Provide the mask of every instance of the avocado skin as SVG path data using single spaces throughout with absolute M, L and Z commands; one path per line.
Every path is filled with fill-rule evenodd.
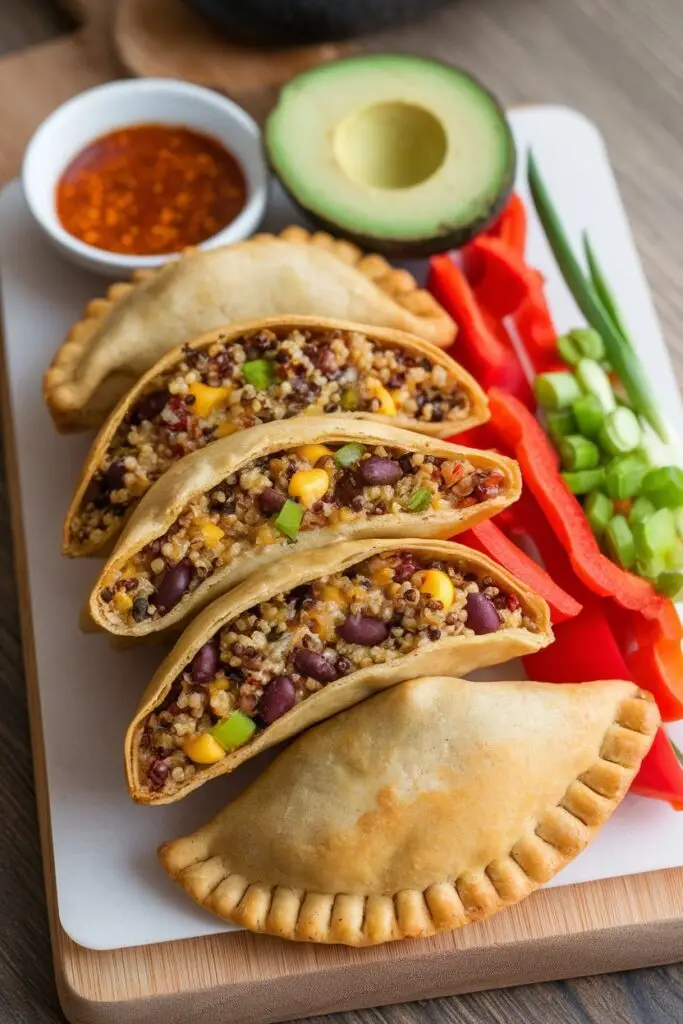
M 188 5 L 207 17 L 220 28 L 246 42 L 265 45 L 297 45 L 342 40 L 397 25 L 428 14 L 447 4 L 451 0 L 184 0 Z
M 491 92 L 483 86 L 474 76 L 470 76 L 482 90 L 486 92 L 504 117 L 507 131 L 509 159 L 502 188 L 487 208 L 473 220 L 464 225 L 453 227 L 446 224 L 438 234 L 418 239 L 405 240 L 385 238 L 348 229 L 304 206 L 280 177 L 267 143 L 267 129 L 264 133 L 265 154 L 271 169 L 291 201 L 310 223 L 331 234 L 353 242 L 363 249 L 380 253 L 393 259 L 414 259 L 425 258 L 442 252 L 461 248 L 479 234 L 491 227 L 502 213 L 514 186 L 517 163 L 516 148 L 513 135 L 503 109 Z M 448 66 L 446 61 L 434 61 Z

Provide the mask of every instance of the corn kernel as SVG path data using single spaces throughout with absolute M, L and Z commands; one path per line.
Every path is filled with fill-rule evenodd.
M 338 604 L 345 605 L 347 601 L 345 593 L 339 588 L 330 584 L 323 584 L 321 591 L 321 596 L 323 601 L 330 601 Z
M 218 425 L 215 435 L 216 439 L 220 439 L 231 435 L 238 430 L 237 424 L 234 421 L 226 420 Z
M 396 415 L 396 406 L 393 397 L 377 378 L 372 377 L 367 379 L 367 384 L 371 394 L 375 398 L 379 401 L 379 412 L 385 415 L 392 416 Z
M 455 595 L 455 589 L 453 584 L 449 577 L 443 571 L 431 569 L 423 572 L 419 587 L 420 593 L 427 594 L 434 599 L 440 601 L 444 609 L 448 610 L 453 603 Z
M 222 404 L 226 402 L 230 395 L 232 389 L 221 387 L 211 387 L 198 382 L 194 382 L 188 386 L 188 393 L 193 395 L 195 399 L 194 405 L 190 407 L 192 411 L 198 418 L 206 418 Z
M 227 678 L 223 677 L 219 677 L 210 683 L 208 687 L 209 692 L 212 696 L 215 693 L 223 691 L 227 689 L 229 685 Z
M 219 742 L 212 736 L 209 733 L 193 734 L 187 738 L 183 744 L 184 753 L 194 762 L 200 764 L 213 764 L 223 759 L 226 752 Z
M 295 449 L 295 454 L 309 461 L 313 466 L 325 456 L 332 455 L 332 451 L 326 446 L 322 444 L 305 444 Z
M 257 529 L 255 537 L 255 542 L 257 546 L 265 546 L 276 542 L 279 538 L 276 532 L 269 523 L 263 524 Z
M 299 498 L 306 508 L 310 508 L 314 503 L 322 498 L 329 488 L 329 476 L 323 469 L 299 470 L 293 476 L 289 484 L 288 492 L 291 498 Z
M 121 613 L 125 613 L 131 609 L 133 604 L 133 599 L 126 591 L 117 591 L 112 602 L 117 611 Z
M 201 522 L 200 530 L 204 541 L 208 546 L 212 547 L 217 545 L 224 535 L 224 531 L 216 524 L 209 521 Z

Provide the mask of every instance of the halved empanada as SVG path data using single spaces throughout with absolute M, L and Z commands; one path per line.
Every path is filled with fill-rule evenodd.
M 311 550 L 353 539 L 384 537 L 451 537 L 499 511 L 519 498 L 521 481 L 517 463 L 493 452 L 476 451 L 393 427 L 330 417 L 297 417 L 282 423 L 261 425 L 210 445 L 175 464 L 142 499 L 95 585 L 89 603 L 91 618 L 101 627 L 115 633 L 137 637 L 178 624 L 248 576 L 296 550 Z
M 484 392 L 469 374 L 446 354 L 418 338 L 398 331 L 318 318 L 296 317 L 254 321 L 208 334 L 168 354 L 142 378 L 110 416 L 90 450 L 67 515 L 63 553 L 73 556 L 89 554 L 103 546 L 121 527 L 125 515 L 159 477 L 184 456 L 240 429 L 304 415 L 332 413 L 350 420 L 363 419 L 410 429 L 443 439 L 488 419 L 488 404 Z
M 311 235 L 302 228 L 290 227 L 279 238 L 262 234 L 242 243 L 215 250 L 190 250 L 156 270 L 139 271 L 131 283 L 114 284 L 105 297 L 89 303 L 85 318 L 73 326 L 45 376 L 44 395 L 58 430 L 71 431 L 100 425 L 129 388 L 170 349 L 225 323 L 290 314 L 321 315 L 408 331 L 445 348 L 455 337 L 455 324 L 430 293 L 418 288 L 412 274 L 390 266 L 382 256 L 364 255 L 355 246 L 322 233 Z
M 209 779 L 230 771 L 256 754 L 388 686 L 432 671 L 456 676 L 538 650 L 552 641 L 547 603 L 495 563 L 471 549 L 445 540 L 393 540 L 351 541 L 292 556 L 253 576 L 207 608 L 191 623 L 153 677 L 125 739 L 125 760 L 130 794 L 141 803 L 166 803 L 177 800 Z
M 190 836 L 164 844 L 158 853 L 164 868 L 197 902 L 230 922 L 287 939 L 363 946 L 461 927 L 520 901 L 581 852 L 622 799 L 651 744 L 660 718 L 654 701 L 631 682 L 613 681 L 563 685 L 528 682 L 478 682 L 436 677 L 405 682 L 310 730 L 282 753 L 268 769 L 210 823 Z

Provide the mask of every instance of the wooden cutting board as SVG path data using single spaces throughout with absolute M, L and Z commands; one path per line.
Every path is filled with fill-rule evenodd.
M 289 944 L 240 932 L 170 943 L 104 951 L 88 950 L 74 943 L 60 927 L 55 897 L 46 778 L 16 460 L 6 378 L 2 373 L 2 405 L 20 597 L 24 653 L 43 856 L 57 982 L 64 1010 L 69 1020 L 94 1024 L 147 1024 L 158 1020 L 170 1024 L 197 1024 L 217 1015 L 236 1024 L 256 1024 L 333 1011 L 669 962 L 683 958 L 683 870 L 662 871 L 539 892 L 523 904 L 484 923 L 437 938 L 360 951 Z M 13 96 L 0 112 L 0 179 L 15 175 L 26 139 L 44 116 L 70 94 L 124 73 L 108 37 L 106 3 L 87 3 L 91 20 L 79 33 L 0 60 L 0 96 Z

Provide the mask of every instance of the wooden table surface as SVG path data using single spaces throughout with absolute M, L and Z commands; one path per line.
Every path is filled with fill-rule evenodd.
M 679 382 L 683 381 L 683 151 L 683 3 L 678 0 L 461 0 L 426 23 L 375 38 L 373 48 L 411 49 L 461 63 L 483 78 L 507 104 L 541 101 L 563 102 L 582 109 L 599 124 L 606 136 L 636 238 L 664 325 Z M 3 475 L 0 482 L 0 743 L 7 754 L 0 791 L 0 1024 L 44 1024 L 62 1020 L 53 983 L 36 821 L 6 493 Z M 418 1019 L 471 1024 L 553 1024 L 560 1021 L 570 1024 L 644 1024 L 683 1021 L 683 965 L 627 973 L 336 1015 L 333 1024 L 404 1024 Z M 0 0 L 0 54 L 19 49 L 69 30 L 69 20 L 48 0 Z

